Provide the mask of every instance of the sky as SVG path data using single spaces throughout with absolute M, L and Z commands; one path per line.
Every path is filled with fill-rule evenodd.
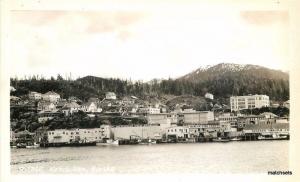
M 49 78 L 51 76 L 71 74 L 73 78 L 91 75 L 108 78 L 116 78 L 149 81 L 154 78 L 177 78 L 201 67 L 223 63 L 254 64 L 285 71 L 289 71 L 289 54 L 288 49 L 289 41 L 289 12 L 284 10 L 273 10 L 247 9 L 239 7 L 208 3 L 187 3 L 174 1 L 165 4 L 153 3 L 148 6 L 128 6 L 133 4 L 119 5 L 120 8 L 89 10 L 15 10 L 10 12 L 10 75 L 20 77 L 36 74 Z

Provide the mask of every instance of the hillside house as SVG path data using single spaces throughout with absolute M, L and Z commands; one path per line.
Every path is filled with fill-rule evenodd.
M 80 105 L 79 105 L 75 102 L 68 102 L 70 103 L 66 103 L 62 108 L 62 112 L 67 116 L 73 114 L 74 112 L 78 112 L 79 108 L 80 110 Z
M 105 98 L 109 100 L 116 100 L 116 94 L 113 92 L 108 92 L 107 91 L 106 96 Z
M 214 99 L 214 95 L 210 93 L 206 93 L 204 97 L 212 100 Z
M 33 91 L 28 94 L 29 99 L 34 100 L 38 100 L 42 99 L 42 94 L 37 92 L 33 92 Z
M 38 110 L 42 112 L 55 112 L 56 110 L 56 106 L 54 105 L 55 104 L 49 101 L 42 100 L 38 102 Z
M 48 101 L 54 103 L 58 103 L 58 102 L 60 99 L 60 95 L 52 91 L 48 91 L 48 92 L 42 95 L 42 100 Z
M 80 109 L 84 112 L 94 113 L 95 112 L 101 112 L 102 110 L 102 109 L 98 107 L 97 103 L 93 102 L 89 102 L 82 104 Z

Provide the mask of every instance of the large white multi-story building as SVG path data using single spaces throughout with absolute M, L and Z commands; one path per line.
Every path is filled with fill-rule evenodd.
M 230 97 L 231 112 L 232 111 L 236 111 L 246 109 L 251 109 L 255 108 L 268 107 L 270 104 L 269 100 L 269 96 L 265 95 L 250 95 L 246 96 L 234 96 Z
M 66 144 L 78 141 L 79 142 L 83 142 L 87 143 L 92 142 L 98 142 L 102 140 L 103 139 L 107 139 L 111 138 L 111 130 L 110 126 L 106 125 L 101 125 L 100 128 L 84 129 L 60 129 L 49 131 L 47 132 L 48 136 L 48 142 L 52 144 L 62 143 Z
M 188 112 L 183 112 L 179 114 L 178 113 L 178 118 L 180 122 L 181 120 L 184 124 L 188 125 L 193 124 L 207 124 L 212 121 L 214 121 L 214 113 L 210 111 L 190 111 Z

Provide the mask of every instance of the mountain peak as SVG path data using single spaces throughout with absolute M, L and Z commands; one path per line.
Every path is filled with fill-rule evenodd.
M 258 77 L 269 78 L 277 78 L 288 79 L 288 74 L 285 73 L 281 71 L 271 69 L 256 65 L 246 64 L 224 63 L 219 63 L 221 64 L 213 65 L 214 66 L 209 65 L 207 66 L 201 67 L 184 76 L 179 78 L 188 81 L 198 82 L 198 81 L 210 79 L 214 77 L 219 77 L 227 73 L 234 74 L 245 75 L 243 74 L 251 75 L 251 74 L 255 77 L 260 76 Z

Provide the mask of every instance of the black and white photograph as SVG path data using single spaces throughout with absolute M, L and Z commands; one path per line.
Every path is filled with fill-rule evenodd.
M 101 179 L 101 175 L 115 176 L 132 175 L 188 175 L 224 175 L 228 177 L 236 175 L 259 175 L 253 181 L 277 181 L 296 181 L 296 171 L 292 154 L 296 149 L 293 140 L 296 140 L 294 124 L 298 122 L 293 116 L 297 115 L 292 100 L 291 83 L 291 67 L 296 65 L 291 44 L 293 21 L 292 1 L 269 0 L 257 1 L 203 1 L 190 0 L 160 1 L 140 0 L 110 1 L 106 0 L 74 2 L 68 1 L 14 1 L 6 3 L 4 17 L 5 29 L 3 39 L 1 73 L 1 92 L 1 111 L 7 111 L 1 120 L 1 147 L 6 149 L 7 155 L 6 162 L 8 175 L 19 181 L 18 176 L 63 175 L 95 175 L 95 180 Z M 189 179 L 199 181 L 201 178 Z

